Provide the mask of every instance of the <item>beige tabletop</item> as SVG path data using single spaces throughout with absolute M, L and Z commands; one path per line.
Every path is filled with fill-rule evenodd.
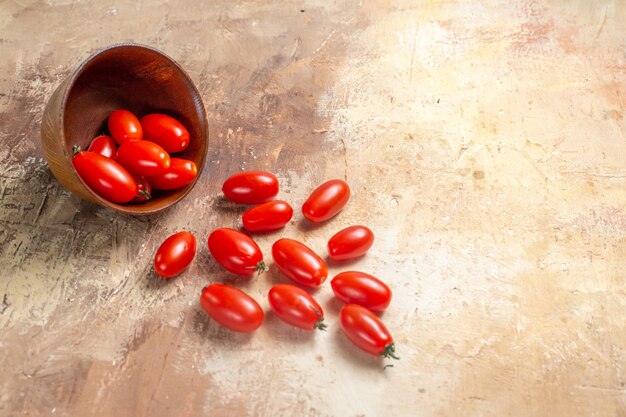
M 626 2 L 619 0 L 338 1 L 136 1 L 4 0 L 0 10 L 0 416 L 567 416 L 626 416 Z M 49 171 L 38 140 L 45 101 L 71 69 L 101 46 L 128 40 L 155 46 L 176 59 L 190 74 L 205 101 L 211 132 L 206 168 L 190 196 L 168 211 L 151 217 L 127 217 L 80 200 L 61 188 Z M 368 255 L 347 265 L 330 264 L 331 276 L 348 268 L 365 271 L 384 279 L 394 291 L 394 301 L 382 317 L 395 336 L 400 361 L 383 371 L 384 361 L 355 349 L 340 331 L 337 318 L 340 306 L 327 283 L 316 295 L 326 312 L 329 331 L 311 333 L 288 327 L 268 312 L 265 324 L 252 335 L 233 334 L 209 319 L 197 302 L 202 287 L 211 282 L 231 282 L 248 292 L 268 311 L 267 292 L 273 283 L 287 281 L 274 267 L 259 278 L 235 281 L 209 256 L 205 238 L 218 226 L 236 227 L 243 208 L 224 203 L 220 190 L 224 178 L 242 169 L 267 169 L 279 176 L 281 197 L 296 207 L 295 219 L 282 231 L 256 238 L 271 264 L 270 245 L 281 236 L 297 238 L 325 256 L 327 238 L 346 225 L 365 224 L 375 230 L 376 242 Z M 332 178 L 346 178 L 354 195 L 341 215 L 316 228 L 304 222 L 299 207 L 315 185 Z M 154 277 L 150 263 L 163 238 L 184 228 L 198 236 L 199 250 L 189 271 L 166 282 Z

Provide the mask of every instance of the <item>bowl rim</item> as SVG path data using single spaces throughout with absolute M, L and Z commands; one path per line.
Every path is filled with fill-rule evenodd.
M 149 215 L 158 213 L 167 209 L 176 204 L 189 194 L 202 174 L 206 160 L 206 156 L 208 151 L 209 133 L 209 129 L 206 110 L 201 94 L 193 81 L 189 75 L 178 62 L 162 51 L 151 46 L 135 42 L 128 41 L 111 44 L 98 49 L 92 53 L 75 68 L 67 80 L 67 84 L 62 96 L 59 116 L 60 120 L 59 124 L 63 139 L 65 143 L 65 112 L 68 98 L 77 80 L 83 73 L 87 65 L 98 56 L 111 50 L 123 47 L 130 47 L 148 50 L 162 56 L 172 64 L 182 75 L 185 83 L 188 87 L 199 100 L 205 140 L 204 153 L 197 167 L 198 173 L 193 182 L 185 186 L 185 191 L 178 197 L 165 206 L 151 209 L 141 209 L 141 205 L 128 205 L 113 203 L 101 197 L 92 190 L 83 180 L 73 166 L 72 160 L 74 155 L 67 155 L 67 146 L 63 145 L 63 151 L 77 177 L 84 187 L 94 199 L 102 205 L 117 211 L 132 215 Z

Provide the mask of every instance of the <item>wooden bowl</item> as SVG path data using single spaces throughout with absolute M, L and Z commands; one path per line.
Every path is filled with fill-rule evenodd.
M 109 46 L 95 53 L 80 65 L 55 91 L 47 104 L 43 118 L 41 134 L 44 155 L 53 174 L 62 185 L 80 198 L 129 214 L 140 215 L 157 213 L 175 204 L 188 194 L 202 173 L 206 155 L 209 135 L 206 113 L 200 94 L 189 77 L 177 63 L 161 52 L 150 47 L 132 43 L 123 43 Z M 78 175 L 72 164 L 73 146 L 78 145 L 85 151 L 92 139 L 106 131 L 107 119 L 110 113 L 118 109 L 126 109 L 141 117 L 149 113 L 164 113 L 176 118 L 189 130 L 190 143 L 185 150 L 172 156 L 194 161 L 198 169 L 198 175 L 194 182 L 180 189 L 168 191 L 156 191 L 154 198 L 143 203 L 118 204 L 107 201 L 93 192 Z

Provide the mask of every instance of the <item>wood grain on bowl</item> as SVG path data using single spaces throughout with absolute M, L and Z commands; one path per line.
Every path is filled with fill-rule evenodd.
M 182 199 L 192 188 L 202 172 L 208 144 L 208 124 L 202 99 L 190 78 L 178 64 L 158 50 L 138 44 L 126 43 L 112 45 L 95 53 L 80 65 L 66 80 L 61 83 L 48 102 L 43 119 L 41 135 L 44 153 L 53 174 L 62 185 L 80 198 L 131 214 L 152 214 L 167 208 Z M 72 147 L 78 146 L 85 150 L 93 138 L 105 132 L 108 115 L 118 109 L 127 109 L 139 117 L 151 113 L 162 113 L 174 117 L 188 129 L 191 138 L 188 148 L 174 156 L 193 161 L 198 168 L 199 174 L 195 181 L 180 189 L 161 192 L 149 201 L 134 205 L 120 205 L 105 200 L 90 190 L 77 174 L 72 165 Z

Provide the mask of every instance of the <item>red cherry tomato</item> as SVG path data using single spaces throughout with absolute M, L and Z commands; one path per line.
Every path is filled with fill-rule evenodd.
M 263 260 L 263 255 L 257 244 L 248 236 L 243 233 L 233 229 L 227 228 L 218 228 L 209 235 L 208 242 L 208 247 L 211 254 L 220 265 L 230 272 L 239 275 L 250 275 L 257 271 L 260 273 L 268 269 Z
M 131 174 L 122 166 L 112 159 L 97 153 L 85 151 L 80 152 L 78 147 L 75 147 L 75 155 L 72 161 L 73 165 L 81 179 L 86 183 L 88 187 L 101 197 L 111 202 L 118 203 L 125 203 L 130 201 L 137 196 L 138 191 L 136 183 Z
M 136 197 L 132 201 L 136 203 L 144 202 L 152 198 L 152 188 L 148 181 L 142 176 L 133 176 L 136 182 L 138 189 L 138 193 Z
M 251 332 L 260 327 L 264 319 L 264 315 L 263 311 L 257 302 L 247 294 L 237 288 L 227 285 L 217 283 L 208 286 L 203 289 L 200 299 L 200 302 L 205 311 L 216 321 L 223 326 L 231 330 L 244 333 Z
M 161 190 L 169 190 L 183 187 L 193 182 L 197 175 L 197 168 L 194 162 L 189 160 L 177 158 L 171 158 L 170 166 L 168 170 L 161 174 L 149 178 L 149 181 L 153 188 Z
M 190 140 L 189 134 L 186 128 L 177 120 L 169 116 L 162 114 L 150 114 L 143 117 L 140 121 L 143 131 L 143 139 L 159 144 L 164 149 L 169 153 L 174 153 L 179 152 L 187 148 Z
M 277 178 L 273 174 L 263 171 L 248 171 L 235 174 L 228 178 L 224 183 L 222 189 L 226 197 L 236 203 L 245 204 L 256 204 L 265 202 L 270 200 L 278 194 L 279 187 Z
M 308 330 L 318 329 L 325 330 L 327 326 L 324 322 L 324 314 L 320 305 L 315 301 L 311 295 L 301 288 L 288 284 L 278 284 L 271 288 L 268 294 L 268 299 L 272 310 L 279 319 L 293 326 Z
M 369 228 L 359 225 L 351 226 L 340 231 L 330 238 L 327 244 L 329 255 L 333 260 L 347 260 L 356 258 L 365 254 L 373 244 L 374 240 L 374 234 Z
M 167 171 L 170 166 L 171 162 L 169 155 L 165 150 L 155 143 L 143 140 L 136 141 L 127 141 L 120 146 L 117 152 L 117 161 L 134 174 L 148 177 L 162 174 Z
M 92 141 L 88 148 L 88 151 L 97 153 L 109 158 L 115 159 L 116 152 L 117 146 L 115 142 L 111 137 L 104 135 L 100 135 L 92 140 Z
M 142 128 L 140 122 L 134 114 L 126 110 L 116 110 L 109 115 L 108 122 L 108 127 L 111 135 L 119 145 L 129 141 L 142 139 Z
M 163 278 L 172 278 L 182 273 L 189 265 L 195 256 L 196 250 L 196 239 L 192 233 L 185 231 L 181 231 L 170 236 L 162 243 L 155 254 L 154 263 L 154 269 L 157 275 Z
M 312 250 L 303 244 L 295 240 L 287 238 L 283 238 L 276 241 L 272 247 L 272 253 L 274 261 L 280 270 L 290 279 L 299 284 L 314 288 L 319 287 L 325 280 L 328 274 L 328 270 L 324 261 Z
M 350 197 L 350 188 L 346 182 L 338 179 L 334 179 L 324 183 L 314 190 L 302 206 L 302 214 L 310 221 L 315 222 L 319 222 L 327 220 L 335 216 L 346 204 Z
M 389 331 L 380 319 L 370 311 L 363 307 L 355 304 L 346 304 L 340 311 L 340 324 L 343 331 L 350 340 L 359 348 L 373 355 L 380 355 L 388 358 L 399 359 L 395 354 L 395 345 L 392 337 Z
M 345 303 L 351 303 L 360 305 L 373 311 L 380 312 L 385 310 L 388 306 L 391 300 L 392 294 L 388 286 L 383 282 L 377 278 L 366 273 L 355 271 L 348 271 L 337 274 L 331 281 L 331 285 L 336 297 Z
M 282 228 L 289 222 L 293 214 L 293 209 L 287 202 L 279 200 L 273 200 L 251 208 L 244 212 L 242 216 L 243 227 L 247 230 L 251 232 L 267 231 Z

